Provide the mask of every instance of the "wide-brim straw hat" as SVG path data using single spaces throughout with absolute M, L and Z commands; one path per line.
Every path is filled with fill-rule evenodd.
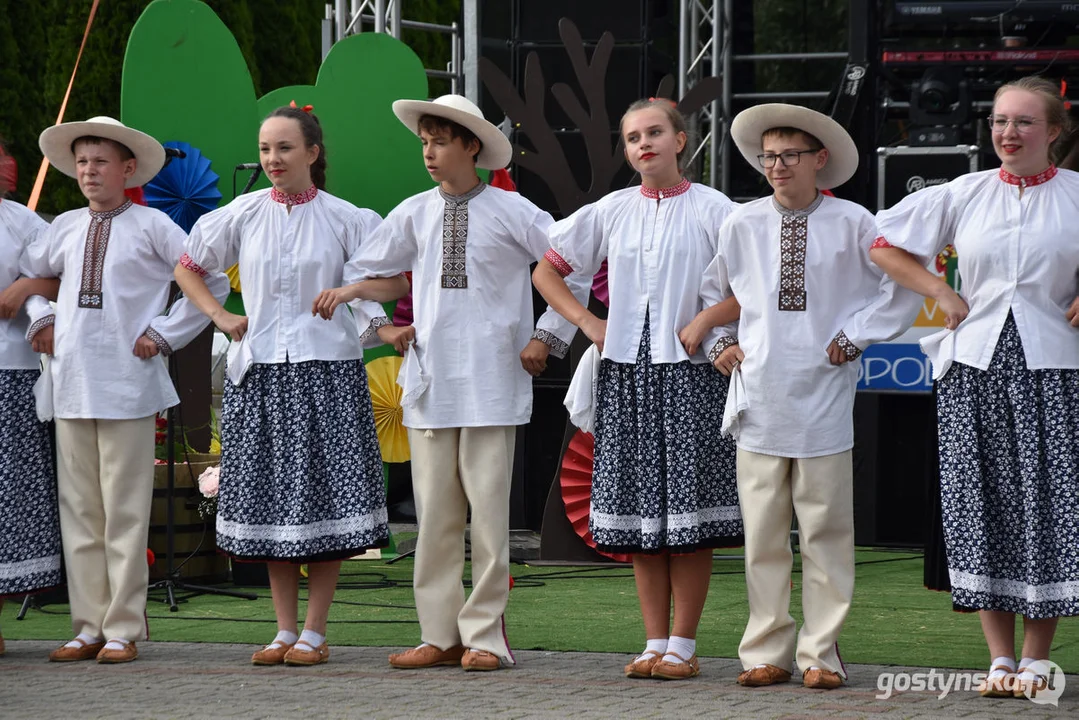
M 512 156 L 512 146 L 501 130 L 484 118 L 480 109 L 472 102 L 460 95 L 448 94 L 431 101 L 398 100 L 393 103 L 392 108 L 397 118 L 414 134 L 419 135 L 418 121 L 422 115 L 433 115 L 447 119 L 465 127 L 475 134 L 482 144 L 482 148 L 477 158 L 477 167 L 490 170 L 500 170 L 508 165 Z
M 815 136 L 829 152 L 827 163 L 816 175 L 816 184 L 819 189 L 830 189 L 840 186 L 854 175 L 859 165 L 859 152 L 849 133 L 837 122 L 824 114 L 801 106 L 779 103 L 770 103 L 755 106 L 741 112 L 735 117 L 730 130 L 732 139 L 747 162 L 764 175 L 765 170 L 759 163 L 757 156 L 763 153 L 762 135 L 770 129 L 784 127 L 795 128 Z
M 75 157 L 72 146 L 75 141 L 82 137 L 92 136 L 112 140 L 128 148 L 137 160 L 135 173 L 125 182 L 125 188 L 142 186 L 157 175 L 165 164 L 165 152 L 163 146 L 150 135 L 126 126 L 116 119 L 105 116 L 98 116 L 85 121 L 65 123 L 49 127 L 42 132 L 39 138 L 40 149 L 49 162 L 61 172 L 71 177 L 76 177 Z

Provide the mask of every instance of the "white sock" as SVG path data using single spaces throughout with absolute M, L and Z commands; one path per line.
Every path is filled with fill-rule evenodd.
M 1038 660 L 1034 658 L 1023 657 L 1018 666 L 1021 668 L 1027 668 Z M 1025 671 L 1019 675 L 1024 680 L 1032 680 L 1036 678 L 1036 673 L 1029 671 Z
M 678 663 L 688 661 L 695 654 L 696 640 L 677 636 L 671 636 L 667 644 L 666 653 L 663 659 L 665 662 Z M 681 659 L 671 654 L 676 653 Z
M 660 638 L 656 639 L 648 639 L 646 642 L 646 647 L 644 652 L 635 658 L 635 662 L 645 658 L 646 654 L 652 651 L 662 656 L 666 652 L 668 644 L 667 638 Z
M 305 628 L 301 633 L 296 644 L 299 645 L 306 645 L 308 648 L 300 648 L 303 649 L 315 650 L 318 648 L 325 642 L 325 636 Z
M 111 650 L 124 650 L 126 646 L 126 641 L 118 639 L 111 639 L 105 644 L 104 649 Z
M 994 679 L 1005 677 L 1010 672 L 1015 672 L 1016 668 L 1016 664 L 1014 658 L 1003 656 L 993 660 L 991 666 L 1000 666 L 1009 668 L 1009 670 L 998 669 L 990 673 L 988 677 Z M 1023 665 L 1026 665 L 1025 659 Z
M 277 634 L 271 644 L 267 646 L 267 649 L 276 649 L 288 645 L 293 645 L 297 642 L 298 636 L 291 631 L 281 630 Z
M 66 643 L 64 647 L 71 647 L 76 648 L 82 646 L 76 640 L 80 641 L 86 645 L 90 645 L 101 642 L 101 638 L 97 638 L 85 633 L 81 633 L 74 639 Z

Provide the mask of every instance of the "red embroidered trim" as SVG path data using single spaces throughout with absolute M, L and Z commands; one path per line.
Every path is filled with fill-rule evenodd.
M 275 188 L 271 188 L 271 199 L 279 203 L 293 206 L 303 204 L 314 200 L 317 195 L 317 187 L 313 185 L 301 194 L 291 194 L 285 193 Z
M 563 278 L 569 275 L 573 272 L 573 268 L 552 248 L 544 254 L 544 258 L 556 269 Z
M 690 189 L 691 184 L 688 180 L 684 179 L 678 184 L 669 188 L 659 189 L 649 188 L 642 185 L 640 188 L 641 194 L 647 198 L 652 199 L 668 198 L 683 194 Z
M 890 248 L 895 247 L 890 243 L 882 236 L 881 237 L 877 237 L 871 245 L 870 249 L 883 248 Z
M 209 273 L 193 261 L 194 260 L 186 252 L 181 255 L 180 261 L 180 265 L 186 269 L 197 274 L 201 277 L 206 277 Z
M 1031 176 L 1019 176 L 1006 171 L 1002 166 L 999 171 L 999 178 L 1006 183 L 1023 187 L 1029 187 L 1042 184 L 1053 178 L 1057 173 L 1057 169 L 1055 165 L 1051 164 L 1044 172 Z

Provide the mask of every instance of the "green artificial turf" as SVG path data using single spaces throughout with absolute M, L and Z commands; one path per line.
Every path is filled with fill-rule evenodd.
M 896 665 L 981 668 L 989 663 L 977 615 L 953 612 L 949 594 L 929 591 L 922 586 L 922 555 L 859 550 L 854 603 L 840 642 L 845 662 Z M 543 567 L 512 565 L 516 581 L 507 612 L 507 631 L 514 649 L 632 653 L 643 647 L 643 634 L 632 573 L 628 567 Z M 383 560 L 346 562 L 330 618 L 329 641 L 335 645 L 409 646 L 420 642 L 411 589 L 412 560 L 390 565 Z M 189 599 L 173 614 L 154 592 L 148 609 L 153 640 L 265 644 L 276 632 L 268 588 L 258 588 L 256 601 L 205 595 Z M 747 617 L 743 564 L 734 551 L 717 557 L 710 591 L 698 635 L 698 653 L 708 656 L 734 657 Z M 2 610 L 3 634 L 7 639 L 68 640 L 71 627 L 64 604 L 31 610 L 24 621 L 14 620 L 19 604 L 9 601 Z M 1068 672 L 1079 669 L 1079 625 L 1066 618 L 1060 623 L 1051 657 Z M 792 615 L 801 620 L 799 560 L 796 555 Z

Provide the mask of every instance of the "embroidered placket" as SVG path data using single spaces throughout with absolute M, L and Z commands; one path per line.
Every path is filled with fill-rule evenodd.
M 131 200 L 127 200 L 121 206 L 111 211 L 101 213 L 90 210 L 90 221 L 85 243 L 82 277 L 78 299 L 78 307 L 90 309 L 103 309 L 103 275 L 104 263 L 111 232 L 111 220 L 132 206 Z
M 823 195 L 819 195 L 806 209 L 794 211 L 784 208 L 773 196 L 773 205 L 782 217 L 780 242 L 781 258 L 781 269 L 779 300 L 779 311 L 805 312 L 807 305 L 807 297 L 805 287 L 805 268 L 808 232 L 808 216 L 821 205 Z
M 456 196 L 445 193 L 440 187 L 439 192 L 445 202 L 443 222 L 443 253 L 441 287 L 445 289 L 466 289 L 468 285 L 466 262 L 466 244 L 468 233 L 468 202 L 480 194 L 487 185 L 481 182 L 472 190 L 462 195 Z

